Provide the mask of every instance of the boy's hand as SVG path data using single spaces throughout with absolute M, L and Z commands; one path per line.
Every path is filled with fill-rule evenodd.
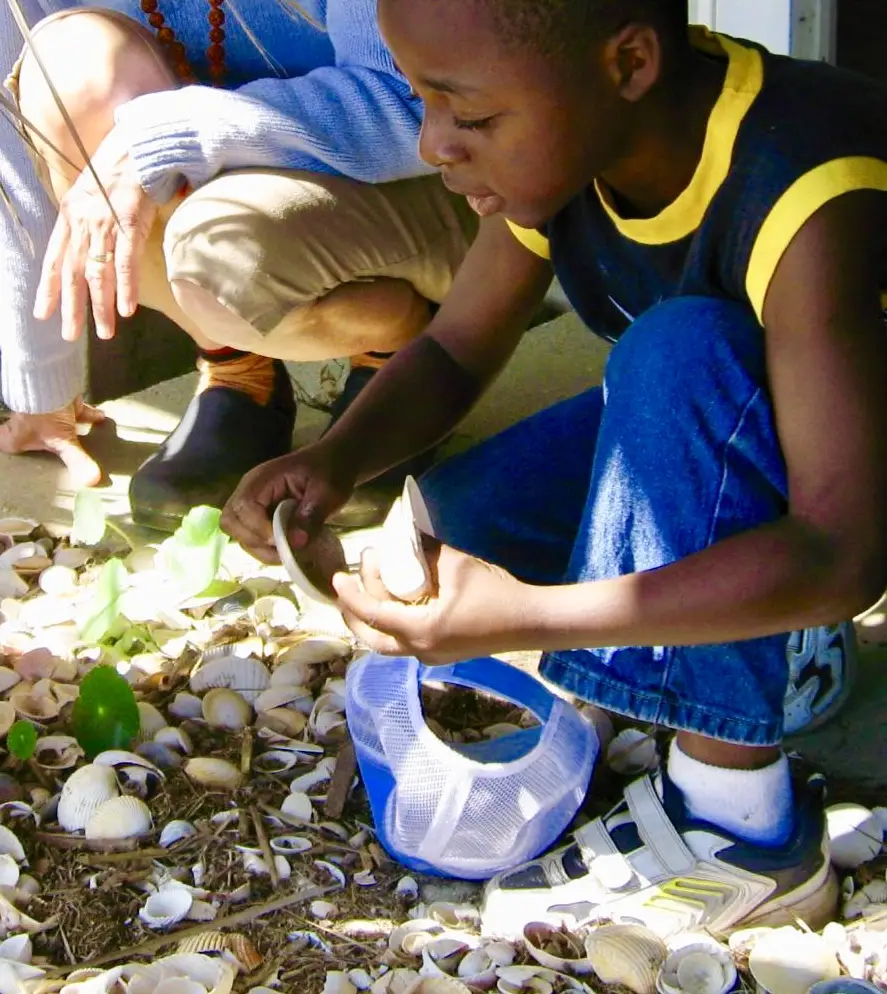
M 356 482 L 339 460 L 335 460 L 321 442 L 258 466 L 245 476 L 223 510 L 221 527 L 249 553 L 264 563 L 279 563 L 279 559 L 274 542 L 271 523 L 275 509 L 283 500 L 292 499 L 300 502 L 299 512 L 293 515 L 288 538 L 293 549 L 303 548 L 327 518 L 347 501 Z
M 338 573 L 333 581 L 346 622 L 358 638 L 373 650 L 388 655 L 406 655 L 418 657 L 425 664 L 441 665 L 511 649 L 531 648 L 533 639 L 528 619 L 534 613 L 528 609 L 535 589 L 522 583 L 502 569 L 446 545 L 427 550 L 437 591 L 427 602 L 413 605 L 394 600 L 381 581 L 376 553 L 370 549 L 364 553 L 360 577 Z

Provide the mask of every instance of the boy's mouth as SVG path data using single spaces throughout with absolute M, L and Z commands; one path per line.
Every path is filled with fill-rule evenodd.
M 481 217 L 486 217 L 501 211 L 504 207 L 504 199 L 499 195 L 487 190 L 475 193 L 469 191 L 452 182 L 448 176 L 444 173 L 443 178 L 444 183 L 451 192 L 465 197 L 470 207 Z

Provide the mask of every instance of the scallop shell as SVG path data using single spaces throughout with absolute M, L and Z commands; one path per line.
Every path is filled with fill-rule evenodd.
M 213 727 L 236 731 L 243 729 L 252 720 L 252 709 L 243 696 L 232 690 L 221 688 L 216 688 L 208 692 L 203 700 L 203 715 L 208 724 Z
M 238 768 L 226 760 L 204 757 L 200 757 L 189 760 L 185 765 L 184 772 L 192 781 L 213 789 L 230 790 L 236 790 L 243 783 L 243 776 Z
M 737 980 L 737 971 L 729 950 L 713 941 L 689 942 L 670 953 L 657 977 L 657 988 L 660 994 L 726 994 L 733 989 Z
M 592 930 L 585 938 L 587 961 L 601 981 L 608 984 L 621 984 L 638 994 L 655 994 L 658 971 L 668 956 L 668 951 L 662 940 L 650 930 L 638 925 L 608 925 Z
M 239 964 L 246 974 L 250 974 L 259 968 L 264 961 L 264 957 L 259 953 L 255 946 L 247 936 L 237 933 L 227 934 L 216 931 L 207 931 L 182 941 L 177 948 L 179 952 L 184 953 L 228 952 Z
M 170 714 L 181 719 L 197 719 L 202 718 L 202 699 L 193 694 L 182 692 L 176 694 L 168 709 Z
M 269 595 L 258 598 L 249 609 L 250 616 L 257 628 L 267 627 L 271 632 L 279 631 L 288 632 L 297 628 L 299 621 L 299 609 L 293 601 L 280 595 Z
M 75 771 L 64 784 L 58 806 L 57 817 L 60 825 L 69 833 L 83 830 L 96 810 L 106 802 L 118 796 L 119 792 L 116 776 L 112 768 L 99 765 L 89 764 Z
M 169 887 L 150 896 L 139 912 L 139 919 L 150 928 L 159 929 L 167 928 L 181 921 L 186 917 L 192 906 L 193 898 L 190 892 L 182 887 Z
M 12 568 L 0 568 L 0 599 L 12 598 L 16 600 L 25 596 L 28 592 L 29 586 Z
M 394 597 L 404 602 L 414 602 L 430 594 L 433 589 L 433 582 L 426 555 L 423 548 L 422 535 L 417 525 L 412 502 L 422 500 L 413 477 L 408 476 L 403 495 L 394 502 L 383 524 L 377 549 L 379 570 L 383 584 Z
M 653 737 L 638 729 L 630 728 L 624 730 L 616 736 L 608 746 L 606 756 L 607 765 L 616 773 L 626 776 L 634 776 L 656 769 L 659 761 L 657 743 Z
M 166 726 L 167 722 L 163 714 L 154 706 L 148 702 L 140 701 L 137 705 L 140 718 L 139 741 L 147 741 L 152 740 L 158 731 Z
M 257 659 L 229 654 L 206 661 L 194 671 L 190 679 L 190 689 L 196 693 L 201 693 L 218 688 L 234 690 L 252 705 L 260 693 L 270 685 L 270 674 L 267 668 Z
M 836 978 L 840 975 L 840 967 L 833 951 L 822 937 L 813 933 L 804 933 L 790 926 L 774 930 L 756 942 L 749 957 L 749 969 L 758 984 L 770 994 L 806 994 L 815 983 Z
M 190 738 L 183 729 L 171 726 L 164 726 L 155 733 L 154 738 L 154 742 L 165 747 L 187 755 L 193 751 L 193 744 Z
M 150 831 L 152 827 L 151 809 L 138 797 L 124 796 L 109 800 L 97 808 L 86 824 L 85 833 L 87 839 L 126 839 L 140 836 Z
M 877 817 L 868 809 L 856 804 L 845 803 L 834 805 L 826 809 L 826 817 L 829 840 L 829 850 L 832 863 L 839 868 L 852 870 L 874 858 L 881 851 L 884 835 L 884 831 Z
M 56 735 L 38 738 L 34 751 L 34 760 L 40 767 L 50 770 L 63 770 L 73 768 L 85 754 L 76 739 L 70 736 Z
M 166 824 L 161 832 L 158 843 L 162 848 L 167 848 L 184 839 L 196 835 L 196 828 L 192 823 L 185 820 L 173 820 Z
M 0 701 L 0 737 L 5 736 L 16 720 L 16 712 L 14 706 L 7 701 Z

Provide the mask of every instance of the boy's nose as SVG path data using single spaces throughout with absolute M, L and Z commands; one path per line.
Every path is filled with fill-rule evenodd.
M 456 164 L 464 161 L 468 158 L 464 147 L 458 141 L 454 141 L 449 129 L 438 126 L 426 118 L 421 128 L 419 144 L 419 152 L 422 159 L 431 166 L 439 168 Z

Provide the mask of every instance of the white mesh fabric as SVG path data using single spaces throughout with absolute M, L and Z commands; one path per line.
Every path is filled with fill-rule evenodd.
M 358 757 L 389 769 L 397 784 L 382 812 L 374 811 L 382 840 L 397 853 L 420 860 L 441 871 L 456 876 L 483 878 L 530 859 L 549 846 L 569 823 L 584 795 L 597 749 L 593 730 L 570 705 L 557 700 L 536 746 L 515 762 L 478 762 L 439 740 L 429 729 L 422 715 L 419 686 L 420 665 L 415 659 L 366 656 L 349 667 L 347 688 L 347 716 Z

